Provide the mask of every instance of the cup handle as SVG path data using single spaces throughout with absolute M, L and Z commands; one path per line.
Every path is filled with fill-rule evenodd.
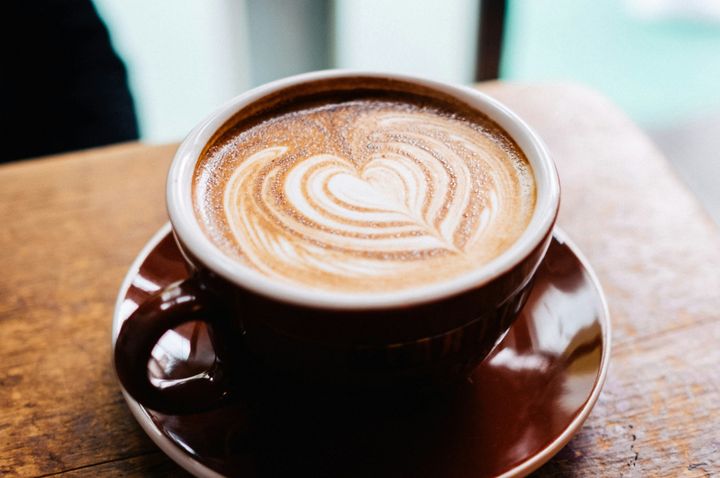
M 148 364 L 153 349 L 165 332 L 187 322 L 194 321 L 203 321 L 211 325 L 219 314 L 213 305 L 213 299 L 207 291 L 200 286 L 193 277 L 170 285 L 147 300 L 123 323 L 116 341 L 114 353 L 115 370 L 120 381 L 127 392 L 142 405 L 159 412 L 167 414 L 187 414 L 216 408 L 229 399 L 231 394 L 226 371 L 222 360 L 216 356 L 215 362 L 209 370 L 195 376 L 173 381 L 172 385 L 159 388 L 152 383 L 148 374 Z

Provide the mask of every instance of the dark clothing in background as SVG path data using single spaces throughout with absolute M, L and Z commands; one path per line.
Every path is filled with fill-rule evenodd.
M 124 65 L 112 48 L 107 30 L 90 0 L 10 0 L 2 4 L 3 41 L 2 92 L 4 96 L 3 113 L 3 137 L 0 162 L 73 150 L 137 139 L 138 129 L 133 102 L 128 86 Z

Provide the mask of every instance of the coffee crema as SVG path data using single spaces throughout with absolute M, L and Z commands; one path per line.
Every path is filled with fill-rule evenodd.
M 254 121 L 230 124 L 205 148 L 193 175 L 193 202 L 196 215 L 207 236 L 229 257 L 271 278 L 308 288 L 342 292 L 391 292 L 443 282 L 481 267 L 509 248 L 526 229 L 535 207 L 536 189 L 531 165 L 509 135 L 491 120 L 477 112 L 448 109 L 428 98 L 365 95 L 354 98 L 315 100 L 284 107 Z

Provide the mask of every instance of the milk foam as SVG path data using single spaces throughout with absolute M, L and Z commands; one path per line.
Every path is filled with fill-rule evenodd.
M 391 291 L 442 281 L 476 268 L 496 257 L 516 240 L 528 224 L 535 204 L 535 185 L 529 164 L 512 142 L 493 123 L 478 124 L 429 108 L 409 103 L 374 100 L 361 100 L 318 106 L 283 114 L 246 130 L 224 136 L 206 152 L 196 171 L 194 193 L 195 209 L 208 235 L 229 255 L 268 276 L 312 288 L 348 291 Z

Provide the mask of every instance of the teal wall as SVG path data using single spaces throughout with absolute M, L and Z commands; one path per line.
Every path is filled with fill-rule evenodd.
M 720 110 L 720 19 L 713 22 L 700 20 L 650 19 L 632 15 L 627 6 L 629 2 L 617 0 L 510 0 L 500 77 L 510 80 L 545 81 L 572 80 L 586 84 L 609 96 L 640 124 L 651 127 L 667 125 L 715 110 Z

